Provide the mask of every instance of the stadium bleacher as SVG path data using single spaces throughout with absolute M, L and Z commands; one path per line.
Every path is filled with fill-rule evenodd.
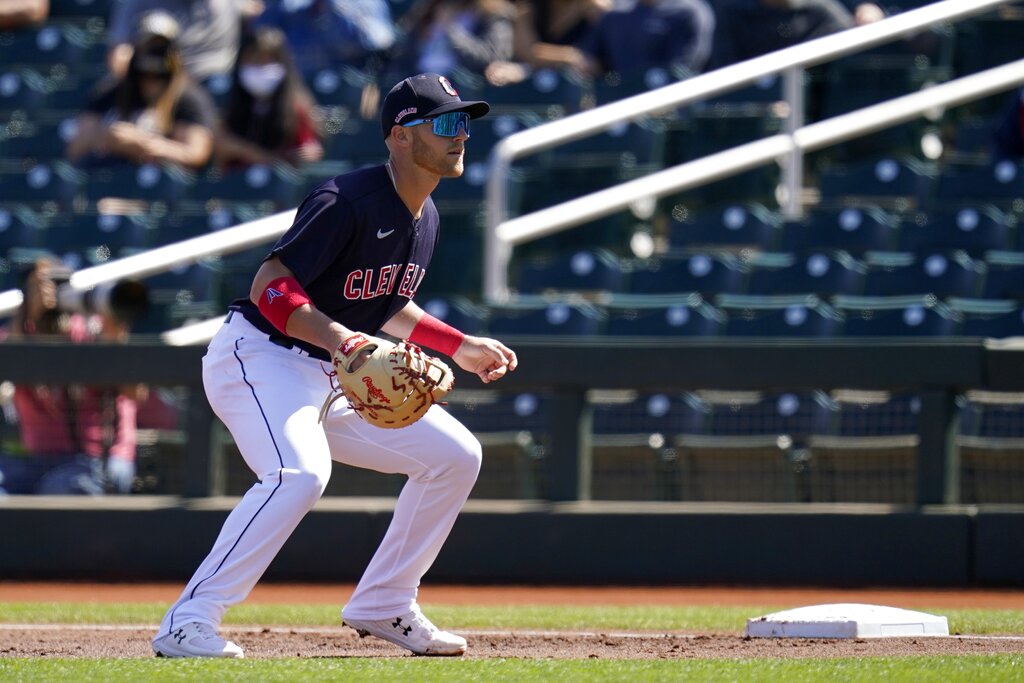
M 786 220 L 776 203 L 779 168 L 772 166 L 662 199 L 651 217 L 622 212 L 514 249 L 515 302 L 489 306 L 479 297 L 489 150 L 512 132 L 667 83 L 677 76 L 663 71 L 591 81 L 542 69 L 520 84 L 499 88 L 467 75 L 462 95 L 487 99 L 495 108 L 490 118 L 474 123 L 464 178 L 444 181 L 435 193 L 445 233 L 421 293 L 428 311 L 469 333 L 633 337 L 1024 337 L 1024 165 L 991 157 L 989 138 L 1005 94 L 985 100 L 808 159 L 809 200 L 802 220 Z M 374 76 L 347 68 L 306 74 L 327 133 L 324 162 L 301 169 L 259 166 L 230 172 L 191 172 L 155 166 L 79 169 L 62 158 L 78 112 L 104 71 L 106 18 L 113 0 L 53 0 L 46 25 L 0 33 L 0 275 L 5 286 L 17 286 L 17 267 L 45 249 L 80 264 L 94 263 L 224 228 L 295 206 L 308 188 L 328 175 L 385 159 L 376 120 L 359 116 L 361 90 Z M 912 494 L 915 425 L 909 420 L 896 429 L 854 429 L 852 423 L 881 424 L 914 411 L 891 397 L 717 397 L 653 395 L 642 392 L 595 402 L 594 498 L 907 501 Z M 517 161 L 510 187 L 510 212 L 522 214 L 783 130 L 780 78 L 773 77 L 695 106 L 654 116 Z M 808 78 L 811 116 L 831 116 L 1021 56 L 1020 21 L 983 19 L 876 50 Z M 491 395 L 454 400 L 451 410 L 483 435 L 496 469 L 483 475 L 480 496 L 530 496 L 543 488 L 536 462 L 543 456 L 545 400 Z M 154 306 L 137 330 L 145 334 L 221 313 L 228 300 L 244 294 L 264 248 L 258 248 L 147 279 Z M 963 402 L 964 502 L 1024 498 L 1019 490 L 991 493 L 1024 452 L 1022 433 L 992 434 L 986 420 L 1024 421 L 1018 403 Z M 920 142 L 925 129 L 944 130 L 942 156 L 924 155 Z M 629 239 L 638 232 L 655 236 L 655 253 L 634 253 Z M 231 81 L 222 77 L 204 84 L 222 102 Z M 487 421 L 510 412 L 524 419 L 511 428 Z

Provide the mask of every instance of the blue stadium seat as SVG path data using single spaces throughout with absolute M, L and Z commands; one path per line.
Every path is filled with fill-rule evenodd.
M 840 209 L 813 209 L 804 221 L 785 223 L 780 249 L 798 252 L 826 249 L 840 249 L 855 254 L 873 250 L 888 250 L 895 247 L 897 220 L 877 207 L 852 208 L 848 207 Z
M 0 111 L 8 112 L 17 110 L 31 112 L 40 108 L 46 101 L 47 90 L 45 79 L 37 73 L 27 69 L 12 69 L 8 67 L 0 75 Z
M 9 64 L 30 65 L 43 67 L 56 64 L 73 64 L 82 57 L 87 44 L 80 40 L 72 40 L 60 25 L 51 22 L 40 27 L 27 27 L 14 31 L 0 31 L 0 50 L 4 55 L 5 62 Z
M 1024 165 L 1017 161 L 1004 160 L 983 166 L 963 165 L 945 169 L 938 180 L 937 201 L 944 204 L 961 205 L 965 202 L 988 202 L 1009 207 L 1024 194 Z
M 350 162 L 355 168 L 373 164 L 382 163 L 387 160 L 388 151 L 383 142 L 379 121 L 366 121 L 357 116 L 347 118 L 339 131 L 324 140 L 325 157 L 330 159 Z
M 67 206 L 74 198 L 85 175 L 62 160 L 50 163 L 38 163 L 24 170 L 9 172 L 0 172 L 0 202 L 17 202 L 34 204 L 53 203 L 59 206 Z
M 604 321 L 602 313 L 593 307 L 585 304 L 574 304 L 555 303 L 544 305 L 531 305 L 516 307 L 495 307 L 491 309 L 488 327 L 489 332 L 498 337 L 513 335 L 593 336 L 601 333 Z
M 716 298 L 716 306 L 728 316 L 724 327 L 726 336 L 809 337 L 830 337 L 837 333 L 841 319 L 829 306 L 814 296 L 793 296 L 789 297 L 771 296 L 725 295 Z
M 105 247 L 109 256 L 116 256 L 125 247 L 143 248 L 151 245 L 156 223 L 146 216 L 134 215 L 100 214 L 77 214 L 60 216 L 51 222 L 45 233 L 47 246 L 63 252 L 99 247 Z
M 13 205 L 9 206 L 0 206 L 0 257 L 13 247 L 35 248 L 44 246 L 46 219 L 24 206 Z
M 40 122 L 37 115 L 33 115 L 32 120 L 12 122 L 7 125 L 7 138 L 0 132 L 0 155 L 21 160 L 34 160 L 41 163 L 49 163 L 55 160 L 63 159 L 66 145 L 73 135 L 76 128 L 76 120 L 70 117 L 58 122 Z
M 636 433 L 651 434 L 658 433 L 669 438 L 676 434 L 694 434 L 703 432 L 706 413 L 697 402 L 686 401 L 683 395 L 644 392 L 639 394 L 630 393 L 622 398 L 617 396 L 600 401 L 594 401 L 592 422 L 594 434 L 625 434 Z
M 898 201 L 912 205 L 924 203 L 930 197 L 935 178 L 934 171 L 917 161 L 902 161 L 891 157 L 875 161 L 828 169 L 822 173 L 820 184 L 821 195 L 824 202 L 843 199 L 850 202 L 853 197 L 859 202 L 869 201 L 880 204 L 884 201 L 891 203 Z
M 426 312 L 444 322 L 468 334 L 479 334 L 483 332 L 486 324 L 486 310 L 461 297 L 433 297 L 423 302 L 422 307 Z
M 1024 336 L 1024 310 L 1020 302 L 1000 300 L 951 299 L 949 303 L 951 307 L 962 319 L 959 335 L 973 337 L 1002 338 Z
M 813 253 L 800 257 L 790 254 L 765 254 L 752 260 L 747 292 L 753 295 L 813 294 L 824 297 L 840 294 L 860 294 L 864 275 L 864 265 L 843 252 L 831 256 L 824 253 Z
M 824 428 L 814 432 L 818 434 L 852 437 L 906 435 L 918 433 L 918 421 L 921 403 L 917 395 L 903 394 L 894 394 L 884 391 L 844 390 L 833 391 L 829 395 L 820 397 L 830 414 Z
M 477 153 L 475 149 L 473 153 L 467 153 L 467 157 L 464 162 L 464 173 L 458 178 L 446 178 L 440 183 L 430 195 L 436 203 L 447 201 L 484 202 L 486 185 L 490 172 L 487 162 L 479 159 L 485 159 L 484 155 Z M 442 213 L 443 221 L 446 214 Z
M 707 411 L 706 433 L 721 436 L 785 435 L 798 442 L 808 435 L 823 429 L 821 422 L 827 418 L 827 411 L 822 409 L 822 399 L 819 393 L 800 393 L 792 392 L 770 393 L 756 391 L 744 392 L 731 391 L 727 392 L 699 392 L 703 410 Z
M 157 201 L 174 204 L 185 198 L 193 187 L 194 177 L 191 173 L 176 167 L 151 164 L 139 165 L 124 163 L 115 163 L 110 165 L 90 168 L 84 187 L 85 198 L 94 203 L 105 198 L 116 198 L 142 200 L 152 202 Z
M 561 115 L 571 114 L 579 111 L 585 92 L 584 83 L 571 73 L 548 69 L 537 69 L 529 78 L 514 84 L 501 86 L 485 85 L 480 94 L 480 98 L 488 102 L 499 111 L 525 109 L 538 109 L 547 111 L 556 106 Z M 463 94 L 463 99 L 469 99 Z
M 976 295 L 981 279 L 979 274 L 983 266 L 963 254 L 944 254 L 940 253 L 922 254 L 918 257 L 911 254 L 894 252 L 889 254 L 873 254 L 866 261 L 868 268 L 862 293 L 868 296 L 889 296 L 931 294 L 940 297 L 972 297 Z
M 685 258 L 650 260 L 638 265 L 632 274 L 630 285 L 630 291 L 636 294 L 654 294 L 696 292 L 706 295 L 725 293 L 736 293 L 741 292 L 745 275 L 739 263 L 734 259 L 703 254 L 696 254 Z
M 780 221 L 778 215 L 761 205 L 732 205 L 720 210 L 700 212 L 691 219 L 683 220 L 672 219 L 669 229 L 670 249 L 698 249 L 712 247 L 754 247 L 762 249 L 771 249 L 779 232 Z
M 485 391 L 481 392 L 463 393 L 457 392 L 449 395 L 447 410 L 474 433 L 481 433 L 507 431 L 521 431 L 541 432 L 547 429 L 549 423 L 548 400 L 545 395 L 526 392 L 515 394 L 499 394 Z
M 996 299 L 1009 299 L 1024 300 L 1024 252 L 991 252 L 986 257 L 986 271 L 982 293 L 983 298 Z
M 639 336 L 690 336 L 699 337 L 716 336 L 720 333 L 725 317 L 723 313 L 702 300 L 698 295 L 686 301 L 674 303 L 621 304 L 606 306 L 608 317 L 605 331 L 606 335 Z
M 950 211 L 942 211 L 931 214 L 921 214 L 903 223 L 900 232 L 899 249 L 913 252 L 962 249 L 973 255 L 980 255 L 987 251 L 1009 249 L 1010 228 L 1006 215 L 993 209 L 964 207 Z
M 879 336 L 950 336 L 956 333 L 958 325 L 957 316 L 945 305 L 931 297 L 852 297 L 836 296 L 832 304 L 844 316 L 843 335 L 850 337 Z
M 531 260 L 521 265 L 516 285 L 518 292 L 522 294 L 537 294 L 551 291 L 562 292 L 615 292 L 623 290 L 624 275 L 622 266 L 614 255 L 604 250 L 580 250 L 572 253 L 561 254 L 554 258 Z
M 961 434 L 984 437 L 1024 439 L 1024 402 L 1021 402 L 1019 394 L 1011 394 L 992 392 L 968 392 L 959 402 L 961 406 Z
M 342 106 L 349 110 L 351 115 L 358 116 L 364 88 L 373 80 L 371 76 L 350 66 L 343 66 L 338 69 L 323 69 L 312 73 L 304 74 L 304 79 L 317 103 L 322 106 Z
M 225 173 L 211 172 L 198 177 L 189 193 L 189 199 L 198 201 L 219 200 L 223 202 L 232 202 L 254 204 L 267 204 L 281 210 L 295 206 L 306 188 L 303 184 L 301 176 L 292 169 L 281 166 L 254 165 L 246 168 Z
M 602 159 L 613 158 L 623 164 L 662 164 L 665 147 L 665 127 L 658 121 L 644 121 L 646 122 L 626 123 L 614 126 L 606 131 L 558 146 L 549 152 L 549 156 L 570 156 L 580 158 L 594 157 Z

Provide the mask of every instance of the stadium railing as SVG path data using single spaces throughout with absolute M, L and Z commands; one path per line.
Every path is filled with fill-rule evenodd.
M 487 188 L 488 223 L 486 233 L 483 297 L 496 303 L 509 297 L 507 277 L 512 247 L 680 190 L 690 189 L 776 161 L 782 161 L 784 181 L 784 215 L 797 218 L 801 212 L 803 154 L 902 123 L 939 108 L 974 100 L 1024 82 L 1024 59 L 810 125 L 803 125 L 803 69 L 909 35 L 940 23 L 960 19 L 1009 3 L 1005 0 L 944 0 L 876 22 L 807 42 L 506 136 L 492 151 L 490 176 Z M 789 114 L 785 132 L 698 159 L 512 219 L 508 217 L 508 192 L 512 162 L 518 158 L 592 135 L 656 112 L 681 107 L 749 84 L 775 73 L 782 73 Z

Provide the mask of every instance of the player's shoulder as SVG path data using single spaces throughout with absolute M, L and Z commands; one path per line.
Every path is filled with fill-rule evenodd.
M 381 193 L 391 188 L 391 182 L 385 167 L 381 165 L 375 165 L 354 170 L 334 177 L 325 183 L 339 197 L 344 199 L 352 205 L 356 205 L 368 199 L 373 199 Z

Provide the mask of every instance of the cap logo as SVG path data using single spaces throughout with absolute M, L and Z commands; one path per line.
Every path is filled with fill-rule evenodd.
M 403 118 L 407 115 L 414 114 L 418 111 L 416 107 L 410 107 L 400 111 L 396 116 L 394 120 L 396 124 Z
M 458 93 L 452 84 L 447 78 L 443 76 L 439 76 L 439 81 L 442 87 L 446 93 L 453 97 L 458 97 Z

